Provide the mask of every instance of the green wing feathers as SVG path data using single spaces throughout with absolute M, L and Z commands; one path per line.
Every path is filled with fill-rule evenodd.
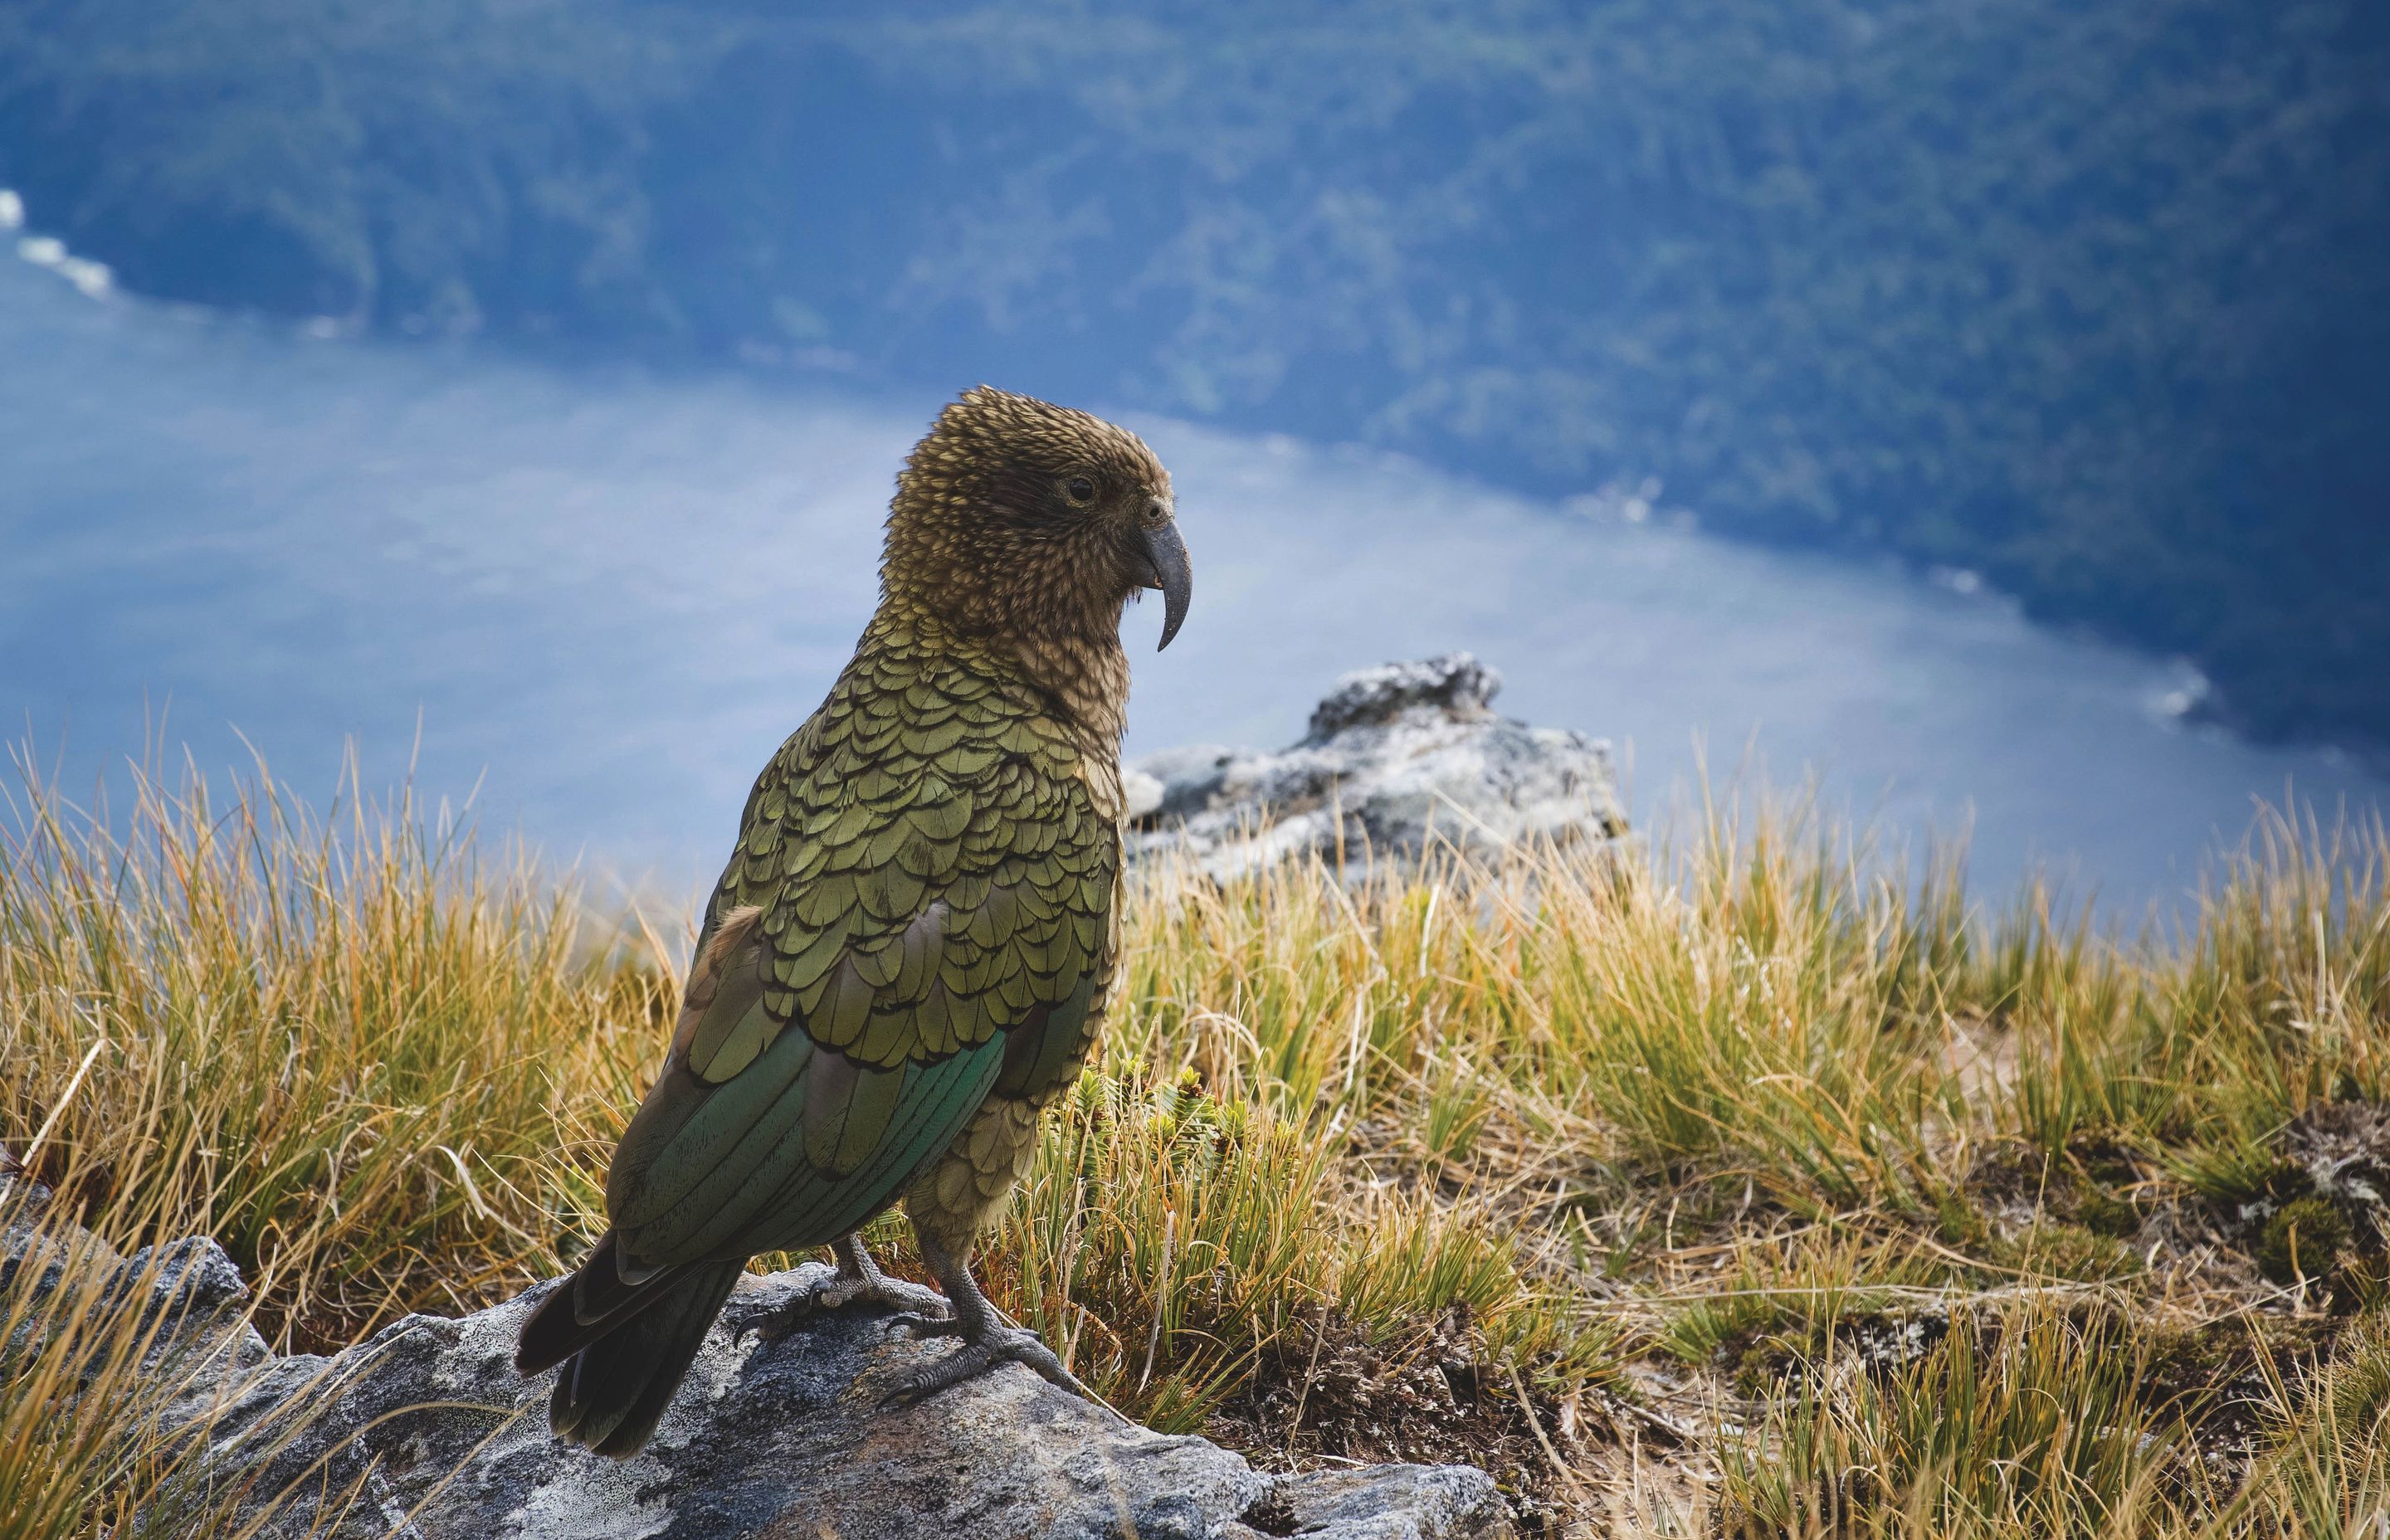
M 1111 963 L 1111 912 L 1119 867 L 1118 828 L 1098 812 L 1067 733 L 987 673 L 884 639 L 859 655 L 816 716 L 784 746 L 750 797 L 739 845 L 714 897 L 665 1071 L 631 1123 L 609 1174 L 609 1208 L 628 1264 L 649 1269 L 828 1243 L 884 1207 L 950 1143 L 992 1090 L 1041 1093 L 1075 1063 Z

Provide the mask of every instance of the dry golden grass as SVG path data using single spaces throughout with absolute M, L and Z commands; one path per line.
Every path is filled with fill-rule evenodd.
M 1919 878 L 1800 812 L 1710 808 L 1675 844 L 1551 850 L 1355 877 L 1293 865 L 1225 889 L 1172 866 L 1136 886 L 1123 988 L 1102 1061 L 1049 1121 L 1040 1168 L 990 1247 L 990 1288 L 1117 1405 L 1164 1428 L 1207 1428 L 1273 1460 L 1393 1454 L 1482 1459 L 1516 1491 L 1528 1523 L 1638 1532 L 1917 1535 L 2371 1534 L 2390 1495 L 2385 1239 L 2349 1199 L 2308 1195 L 2301 1138 L 2365 1150 L 2390 1094 L 2390 840 L 2268 822 L 2178 935 L 2111 936 L 2032 890 L 1972 913 L 1949 858 Z M 596 1230 L 604 1158 L 659 1056 L 686 931 L 595 909 L 574 880 L 392 807 L 351 799 L 318 821 L 262 774 L 225 799 L 143 778 L 114 814 L 84 813 L 27 776 L 0 833 L 0 1139 L 111 1244 L 213 1234 L 256 1280 L 258 1326 L 283 1347 L 350 1342 L 405 1310 L 476 1307 L 554 1273 Z M 0 1537 L 111 1534 L 145 1495 L 187 1477 L 76 1387 L 138 1380 L 140 1345 L 52 1330 L 10 1333 L 0 1420 Z

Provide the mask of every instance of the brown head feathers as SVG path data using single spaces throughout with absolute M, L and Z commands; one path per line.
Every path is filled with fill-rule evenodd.
M 1151 550 L 1157 530 L 1176 545 L 1169 473 L 1136 434 L 1083 412 L 981 385 L 948 404 L 906 461 L 888 519 L 881 567 L 883 614 L 925 621 L 1007 651 L 1086 725 L 1116 739 L 1125 702 L 1127 670 L 1117 635 L 1123 604 L 1139 588 L 1157 585 Z

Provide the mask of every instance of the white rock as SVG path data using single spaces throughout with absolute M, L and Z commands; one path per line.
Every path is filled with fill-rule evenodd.
M 1123 784 L 1127 816 L 1132 820 L 1141 819 L 1160 810 L 1164 795 L 1163 783 L 1151 774 L 1131 766 L 1124 768 Z
M 1161 783 L 1161 795 L 1148 812 L 1133 813 L 1132 860 L 1184 849 L 1222 880 L 1310 852 L 1354 866 L 1376 854 L 1413 860 L 1436 842 L 1481 854 L 1527 839 L 1567 842 L 1616 838 L 1627 828 L 1606 745 L 1575 732 L 1528 726 L 1490 711 L 1501 677 L 1466 652 L 1347 674 L 1317 706 L 1304 739 L 1275 754 L 1203 745 L 1166 751 L 1137 760 L 1127 773 Z

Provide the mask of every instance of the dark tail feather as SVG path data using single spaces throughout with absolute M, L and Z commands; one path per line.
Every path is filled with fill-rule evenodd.
M 529 1376 L 563 1364 L 551 1404 L 551 1424 L 558 1434 L 619 1458 L 635 1453 L 649 1438 L 741 1272 L 743 1260 L 671 1268 L 634 1284 L 622 1280 L 613 1236 L 609 1233 L 572 1277 L 545 1298 L 522 1327 L 516 1357 L 518 1370 Z
M 583 1347 L 604 1336 L 632 1315 L 656 1303 L 687 1274 L 687 1268 L 670 1268 L 642 1277 L 636 1283 L 624 1280 L 615 1235 L 610 1230 L 602 1237 L 577 1270 L 538 1304 L 520 1330 L 515 1365 L 526 1377 L 557 1366 Z
M 698 1268 L 649 1307 L 633 1315 L 607 1335 L 582 1348 L 562 1368 L 550 1402 L 551 1427 L 560 1436 L 618 1459 L 634 1455 L 650 1437 L 743 1269 L 743 1260 Z

